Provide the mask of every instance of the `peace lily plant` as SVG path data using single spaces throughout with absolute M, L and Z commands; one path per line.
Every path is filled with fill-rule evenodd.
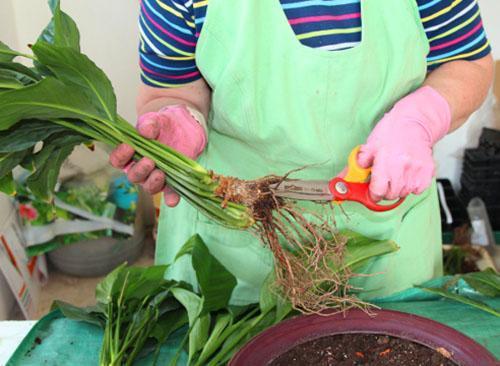
M 260 303 L 238 308 L 228 305 L 236 280 L 210 253 L 200 237 L 194 236 L 179 255 L 191 255 L 199 285 L 196 289 L 186 284 L 162 279 L 166 267 L 153 267 L 141 270 L 121 266 L 97 287 L 97 306 L 89 309 L 78 309 L 65 304 L 59 304 L 66 315 L 97 324 L 104 328 L 104 338 L 101 356 L 101 365 L 131 364 L 154 339 L 159 346 L 177 329 L 186 328 L 186 338 L 181 346 L 188 349 L 189 365 L 217 365 L 225 362 L 251 336 L 291 314 L 292 308 L 304 312 L 320 312 L 327 308 L 342 310 L 353 306 L 366 307 L 353 293 L 349 280 L 360 266 L 372 258 L 395 251 L 397 247 L 393 242 L 372 240 L 350 232 L 339 232 L 323 223 L 307 220 L 295 203 L 274 196 L 269 186 L 281 182 L 285 177 L 270 176 L 250 181 L 222 176 L 210 171 L 173 149 L 139 135 L 133 126 L 117 113 L 116 98 L 111 83 L 102 70 L 80 51 L 78 30 L 74 21 L 62 11 L 58 0 L 51 0 L 52 20 L 32 46 L 30 55 L 15 51 L 0 41 L 0 190 L 12 195 L 17 192 L 12 170 L 20 165 L 29 173 L 25 185 L 36 196 L 51 202 L 61 165 L 77 145 L 84 144 L 90 147 L 95 140 L 113 147 L 125 142 L 136 150 L 135 160 L 148 156 L 168 177 L 168 184 L 195 208 L 217 223 L 234 230 L 253 230 L 272 251 L 275 257 L 275 270 L 264 289 Z M 18 62 L 23 59 L 32 65 Z

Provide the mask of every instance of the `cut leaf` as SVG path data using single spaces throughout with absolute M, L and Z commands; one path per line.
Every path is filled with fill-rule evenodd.
M 2 70 L 10 72 L 17 77 L 18 80 L 22 80 L 27 79 L 32 82 L 36 82 L 40 80 L 40 76 L 36 74 L 36 72 L 29 68 L 19 63 L 15 62 L 0 62 L 0 70 Z
M 449 299 L 469 305 L 489 313 L 498 317 L 500 317 L 500 310 L 495 309 L 483 302 L 476 300 L 470 298 L 465 296 L 450 292 L 444 289 L 440 288 L 429 288 L 427 287 L 415 286 L 422 289 L 426 291 Z
M 209 251 L 207 247 L 200 237 L 196 234 L 192 252 L 192 262 L 200 288 L 202 294 L 204 299 L 202 313 L 219 310 L 227 306 L 229 302 L 232 292 L 237 283 L 236 279 Z
M 197 242 L 201 239 L 198 234 L 195 234 L 184 244 L 178 252 L 174 260 L 174 262 L 185 255 L 191 255 L 195 244 Z
M 275 323 L 277 323 L 283 320 L 292 314 L 294 310 L 293 309 L 291 303 L 285 299 L 283 299 L 280 297 L 278 297 L 276 309 L 276 316 Z
M 461 276 L 471 287 L 478 292 L 484 295 L 492 297 L 500 296 L 500 275 L 490 268 L 485 270 L 481 272 L 475 272 L 466 274 Z
M 128 264 L 124 263 L 119 266 L 106 276 L 105 279 L 100 282 L 96 287 L 96 301 L 103 304 L 107 304 L 111 301 L 114 294 L 114 288 L 121 288 L 121 283 L 116 286 L 117 280 L 124 271 L 127 265 Z
M 92 106 L 92 102 L 85 97 L 79 90 L 78 85 L 66 85 L 53 77 L 47 77 L 39 82 L 21 89 L 4 92 L 1 93 L 0 100 L 0 130 L 6 130 L 21 120 L 34 118 L 35 119 L 72 118 L 93 118 L 98 119 L 104 117 L 101 112 Z
M 188 365 L 196 353 L 201 350 L 208 340 L 208 336 L 210 327 L 210 322 L 211 318 L 209 313 L 204 315 L 197 318 L 192 328 L 190 329 L 189 338 Z
M 155 295 L 159 292 L 169 289 L 173 285 L 173 281 L 168 281 L 164 279 L 165 272 L 168 266 L 162 265 L 144 267 L 131 267 L 124 270 L 128 273 L 129 277 L 128 279 L 129 283 L 125 290 L 124 295 L 124 299 L 142 299 L 148 296 Z
M 21 151 L 33 147 L 39 142 L 44 140 L 50 136 L 56 133 L 62 132 L 67 130 L 66 128 L 55 124 L 49 124 L 45 121 L 31 120 L 26 120 L 20 122 L 13 130 L 0 131 L 0 153 L 3 153 Z M 75 134 L 71 130 L 69 134 Z
M 202 307 L 202 300 L 199 296 L 192 292 L 182 288 L 172 288 L 172 293 L 177 300 L 183 305 L 187 312 L 189 320 L 189 324 L 191 328 L 199 315 Z
M 271 287 L 273 286 L 275 279 L 274 272 L 271 272 L 266 279 L 262 285 L 260 292 L 260 299 L 259 304 L 261 312 L 266 312 L 276 306 L 277 302 L 277 295 L 273 292 Z
M 358 270 L 368 262 L 374 258 L 397 251 L 399 248 L 396 243 L 390 240 L 374 240 L 350 231 L 345 231 L 341 233 L 347 237 L 347 246 L 346 255 L 343 264 L 343 268 L 349 268 L 354 271 Z
M 81 321 L 92 324 L 102 327 L 104 326 L 102 315 L 97 307 L 82 308 L 76 307 L 72 305 L 65 302 L 56 300 L 52 305 L 52 309 L 59 309 L 63 314 L 66 317 L 74 320 Z
M 208 339 L 203 347 L 202 351 L 200 355 L 197 360 L 196 365 L 204 365 L 207 360 L 215 353 L 222 343 L 220 339 L 222 333 L 232 322 L 232 315 L 229 313 L 224 313 L 217 316 L 215 323 Z
M 39 62 L 49 69 L 58 79 L 66 84 L 75 84 L 78 88 L 80 94 L 86 95 L 96 109 L 98 109 L 101 115 L 111 120 L 116 119 L 116 97 L 113 90 L 112 84 L 102 70 L 97 67 L 89 58 L 78 51 L 67 47 L 61 47 L 44 42 L 37 42 L 32 49 Z
M 69 47 L 78 50 L 80 49 L 80 35 L 76 24 L 70 16 L 60 10 L 60 0 L 49 0 L 48 3 L 53 15 L 50 22 L 43 31 L 39 38 L 46 42 L 55 44 L 56 45 Z
M 153 337 L 161 344 L 165 342 L 171 334 L 184 325 L 188 323 L 188 319 L 187 312 L 183 309 L 179 309 L 167 313 L 159 319 L 151 334 L 152 338 Z

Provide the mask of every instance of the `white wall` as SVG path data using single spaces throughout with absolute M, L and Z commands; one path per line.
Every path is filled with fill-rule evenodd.
M 10 45 L 17 45 L 17 34 L 15 20 L 13 16 L 13 10 L 11 1 L 7 0 L 2 0 L 0 3 L 0 40 Z
M 472 115 L 468 122 L 458 130 L 447 136 L 436 145 L 435 150 L 435 157 L 437 161 L 437 173 L 438 177 L 449 178 L 457 190 L 460 186 L 459 182 L 462 169 L 462 158 L 465 148 L 473 147 L 477 146 L 479 136 L 484 126 L 500 128 L 500 121 L 498 116 L 500 109 L 494 112 L 495 98 L 491 94 L 479 111 Z M 493 51 L 493 55 L 496 59 L 500 59 L 500 2 L 497 0 L 479 0 L 484 25 Z
M 134 123 L 135 115 L 135 98 L 137 86 L 139 82 L 137 44 L 138 46 L 138 31 L 137 24 L 139 4 L 138 0 L 62 0 L 62 9 L 75 19 L 80 29 L 82 50 L 103 69 L 110 78 L 114 86 L 118 101 L 118 109 L 121 114 L 130 121 Z M 26 45 L 35 41 L 38 35 L 50 19 L 50 13 L 46 0 L 0 0 L 0 39 L 10 44 L 12 48 L 27 50 Z
M 500 59 L 500 2 L 497 0 L 479 0 L 479 4 L 481 9 L 481 13 L 488 37 L 492 45 L 493 49 L 493 55 L 496 59 Z

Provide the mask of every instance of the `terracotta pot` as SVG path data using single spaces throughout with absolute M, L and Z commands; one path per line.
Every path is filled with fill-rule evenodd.
M 308 341 L 331 335 L 351 333 L 380 334 L 392 336 L 418 343 L 433 349 L 440 349 L 442 354 L 447 352 L 451 355 L 450 359 L 459 365 L 468 366 L 493 366 L 498 364 L 494 356 L 482 346 L 463 334 L 447 326 L 429 319 L 414 315 L 391 310 L 378 310 L 376 316 L 372 317 L 358 309 L 349 311 L 346 315 L 337 314 L 326 317 L 315 315 L 295 317 L 270 328 L 252 339 L 230 361 L 229 366 L 264 366 L 279 356 L 298 345 Z

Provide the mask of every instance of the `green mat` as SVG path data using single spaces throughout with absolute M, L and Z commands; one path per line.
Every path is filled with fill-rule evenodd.
M 57 366 L 79 365 L 84 366 L 98 365 L 103 332 L 98 326 L 63 318 L 61 311 L 57 310 L 50 313 L 38 321 L 25 338 L 7 363 L 7 366 L 15 365 L 24 366 L 40 366 L 44 365 Z M 157 363 L 159 365 L 166 365 L 174 356 L 176 351 L 179 347 L 186 330 L 182 330 L 173 334 L 161 348 Z M 153 365 L 153 353 L 137 361 L 133 365 Z M 187 354 L 183 353 L 179 360 L 179 365 L 185 365 L 187 361 Z
M 64 318 L 59 311 L 54 311 L 40 320 L 29 333 L 8 362 L 7 366 L 32 366 L 49 365 L 53 366 L 80 365 L 98 365 L 98 361 L 103 331 L 96 326 Z M 442 299 L 418 289 L 413 288 L 386 298 L 377 300 L 376 304 L 384 308 L 411 313 L 432 319 L 447 325 L 465 334 L 490 350 L 500 360 L 500 318 L 469 306 L 449 300 Z M 168 365 L 169 360 L 173 357 L 180 343 L 185 330 L 173 334 L 162 347 L 158 361 L 158 365 Z M 480 297 L 480 300 L 495 308 L 500 308 L 500 297 L 494 298 Z M 151 354 L 137 361 L 134 365 L 153 365 L 153 358 Z M 438 286 L 448 279 L 446 277 L 433 280 L 424 285 L 430 286 Z M 464 293 L 473 291 L 462 283 L 459 290 Z M 187 361 L 187 356 L 183 353 L 178 365 L 185 365 Z

